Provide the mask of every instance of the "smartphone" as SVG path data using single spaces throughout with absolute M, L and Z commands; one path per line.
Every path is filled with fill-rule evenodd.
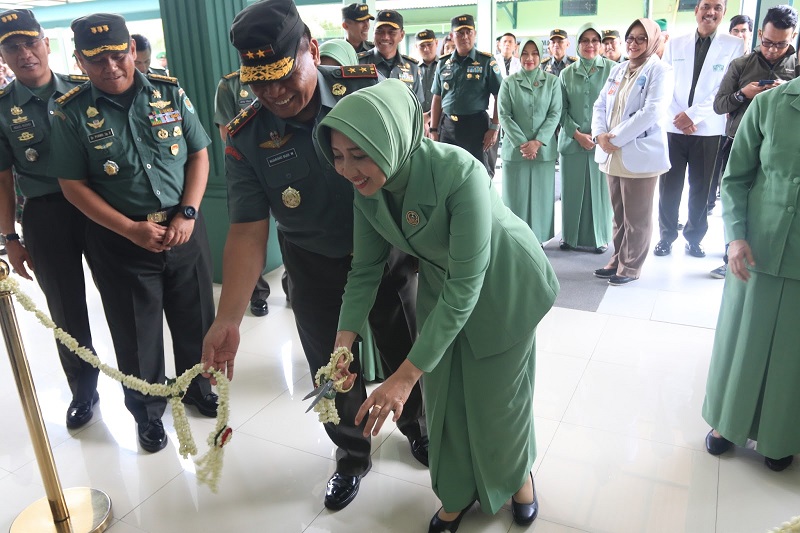
M 758 85 L 761 86 L 770 85 L 774 84 L 776 80 L 767 79 L 765 80 L 759 80 Z

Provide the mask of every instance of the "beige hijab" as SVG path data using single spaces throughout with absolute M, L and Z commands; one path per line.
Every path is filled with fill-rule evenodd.
M 647 47 L 644 53 L 635 59 L 630 59 L 630 68 L 637 68 L 646 62 L 662 45 L 661 31 L 659 25 L 653 20 L 646 18 L 639 18 L 630 25 L 625 34 L 626 40 L 632 30 L 637 24 L 642 26 L 648 38 Z

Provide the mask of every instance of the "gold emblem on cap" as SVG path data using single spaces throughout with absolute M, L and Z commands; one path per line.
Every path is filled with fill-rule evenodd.
M 156 99 L 160 99 L 162 96 L 161 92 L 159 90 L 155 89 L 154 89 L 152 93 L 152 97 Z
M 449 84 L 448 82 L 444 82 L 443 85 L 443 86 L 445 90 L 449 90 L 450 89 Z
M 10 111 L 12 115 L 18 116 L 22 114 L 24 112 L 23 111 L 20 107 L 16 106 L 13 106 Z
M 156 102 L 151 102 L 148 104 L 152 107 L 159 109 L 163 109 L 171 104 L 171 101 L 164 101 L 160 100 Z
M 331 91 L 333 95 L 337 96 L 341 96 L 345 94 L 347 90 L 345 86 L 341 84 L 337 83 L 332 86 Z
M 417 212 L 411 210 L 406 213 L 406 221 L 412 226 L 416 226 L 420 223 L 420 218 Z
M 292 209 L 296 208 L 300 205 L 301 201 L 301 197 L 299 191 L 291 187 L 287 187 L 282 193 L 282 200 L 285 206 Z
M 177 156 L 179 152 L 179 146 L 178 144 L 174 144 L 170 146 L 170 151 L 173 156 Z
M 89 118 L 93 118 L 99 114 L 99 111 L 95 108 L 91 106 L 87 108 L 86 113 L 87 117 Z
M 182 134 L 182 130 L 180 126 L 175 126 L 173 130 L 173 136 L 176 137 L 181 136 Z
M 162 128 L 161 128 L 157 131 L 157 135 L 159 139 L 163 140 L 168 138 L 169 134 L 166 129 Z
M 113 161 L 108 160 L 104 163 L 103 168 L 107 175 L 112 176 L 116 175 L 119 171 L 119 165 Z
M 109 32 L 110 30 L 108 25 L 101 25 L 99 26 L 91 27 L 90 29 L 91 33 L 95 34 L 100 33 Z
M 105 119 L 96 119 L 90 122 L 87 122 L 87 125 L 94 129 L 98 129 L 103 126 L 104 122 Z
M 38 152 L 34 149 L 33 148 L 29 148 L 25 150 L 25 156 L 26 160 L 30 162 L 34 162 L 38 160 L 39 156 Z
M 241 89 L 239 93 L 239 95 L 241 98 L 245 98 L 250 95 L 249 94 L 245 89 Z
M 29 132 L 26 131 L 17 138 L 21 141 L 24 142 L 34 139 L 34 135 Z
M 16 13 L 12 13 L 10 14 L 2 17 L 0 20 L 4 23 L 10 22 L 10 21 L 18 19 L 18 15 Z

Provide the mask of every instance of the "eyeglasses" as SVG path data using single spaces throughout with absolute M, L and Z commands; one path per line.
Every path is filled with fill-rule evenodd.
M 30 50 L 34 49 L 43 38 L 38 38 L 16 43 L 5 43 L 0 46 L 1 49 L 7 53 L 18 53 L 23 49 Z
M 768 50 L 773 48 L 777 50 L 782 50 L 788 47 L 791 44 L 788 42 L 775 42 L 761 38 L 761 46 Z
M 601 44 L 601 41 L 597 39 L 581 39 L 583 40 L 579 40 L 579 44 L 584 45 L 597 45 Z
M 637 44 L 641 45 L 645 43 L 649 40 L 647 36 L 628 36 L 625 40 L 626 44 L 631 44 L 635 41 Z

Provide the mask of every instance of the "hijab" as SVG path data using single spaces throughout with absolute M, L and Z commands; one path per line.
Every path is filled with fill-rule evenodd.
M 333 156 L 330 144 L 330 130 L 335 129 L 350 139 L 373 160 L 385 175 L 387 179 L 384 189 L 395 194 L 404 192 L 408 179 L 411 156 L 423 141 L 423 116 L 420 104 L 404 82 L 397 79 L 387 79 L 373 86 L 359 90 L 341 99 L 321 122 L 317 132 L 317 142 L 326 159 L 333 165 Z
M 351 65 L 357 65 L 359 62 L 356 51 L 350 43 L 344 39 L 331 39 L 321 44 L 319 48 L 321 57 L 328 57 L 337 62 L 340 66 Z
M 541 51 L 539 46 L 535 39 L 528 39 L 522 46 L 520 49 L 520 56 L 523 49 L 529 44 L 533 44 L 537 51 L 540 55 L 540 62 L 537 67 L 530 71 L 526 70 L 523 65 L 519 72 L 523 75 L 527 77 L 535 77 L 537 74 L 537 70 L 539 70 L 541 66 Z
M 596 24 L 589 22 L 580 27 L 577 33 L 577 38 L 578 42 L 577 51 L 581 65 L 587 73 L 601 61 L 601 56 L 599 52 L 594 58 L 588 59 L 583 57 L 580 52 L 580 41 L 583 36 L 583 34 L 590 30 L 596 32 L 599 40 L 601 41 L 600 46 L 602 46 L 602 32 Z
M 662 45 L 661 30 L 658 24 L 653 20 L 646 18 L 639 18 L 630 25 L 625 34 L 626 40 L 632 30 L 637 24 L 642 26 L 648 38 L 647 46 L 644 52 L 638 58 L 629 60 L 631 68 L 637 68 L 642 65 L 654 54 L 655 54 Z

